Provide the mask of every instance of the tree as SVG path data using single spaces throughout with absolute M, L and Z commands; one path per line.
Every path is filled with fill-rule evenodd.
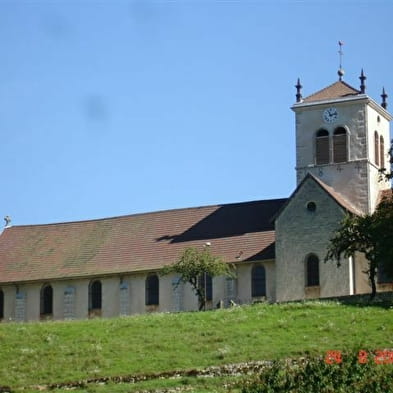
M 377 269 L 381 269 L 387 276 L 393 277 L 393 190 L 390 196 L 384 198 L 379 204 L 374 213 L 361 216 L 350 215 L 344 218 L 340 226 L 330 241 L 325 259 L 325 262 L 330 259 L 336 260 L 339 267 L 341 256 L 348 257 L 354 255 L 356 251 L 364 253 L 368 261 L 368 270 L 364 272 L 368 275 L 372 290 L 371 299 L 375 298 L 376 290 L 376 284 L 375 280 Z M 393 173 L 391 169 L 393 165 L 393 139 L 388 153 L 389 157 L 390 168 L 380 168 L 381 180 L 390 181 L 393 177 Z
M 386 180 L 390 180 L 393 179 L 393 173 L 391 169 L 389 170 L 386 168 L 381 168 L 379 171 L 381 175 L 381 181 L 384 177 Z M 389 158 L 388 162 L 390 163 L 390 167 L 391 167 L 393 166 L 393 141 L 392 139 L 390 148 L 388 152 Z
M 389 275 L 393 275 L 393 197 L 387 197 L 382 200 L 377 207 L 374 213 L 361 216 L 351 215 L 346 216 L 338 229 L 330 240 L 325 260 L 336 260 L 339 267 L 342 255 L 346 258 L 355 254 L 355 252 L 360 252 L 364 254 L 368 261 L 368 270 L 364 272 L 368 275 L 372 290 L 371 299 L 375 298 L 376 290 L 376 277 L 377 269 L 381 269 Z
M 198 298 L 199 310 L 204 309 L 206 304 L 206 297 L 205 288 L 200 285 L 201 276 L 206 274 L 212 277 L 222 275 L 232 277 L 234 277 L 234 272 L 232 266 L 223 262 L 221 258 L 212 255 L 208 247 L 205 247 L 202 252 L 195 248 L 192 247 L 186 248 L 178 261 L 170 265 L 165 266 L 161 272 L 162 275 L 166 275 L 172 273 L 180 274 L 178 285 L 182 282 L 190 284 L 194 292 Z

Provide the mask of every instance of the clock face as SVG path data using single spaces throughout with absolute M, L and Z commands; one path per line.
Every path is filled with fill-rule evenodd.
M 323 120 L 327 123 L 331 123 L 335 122 L 338 118 L 338 112 L 336 108 L 331 107 L 324 110 L 323 115 Z

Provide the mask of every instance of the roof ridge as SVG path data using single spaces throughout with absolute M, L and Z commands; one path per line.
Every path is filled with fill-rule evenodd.
M 81 220 L 67 221 L 63 221 L 50 223 L 36 224 L 30 224 L 14 225 L 4 228 L 4 230 L 13 228 L 34 227 L 42 227 L 59 225 L 76 224 L 110 220 L 123 219 L 131 217 L 144 216 L 159 214 L 161 213 L 193 210 L 209 208 L 238 205 L 243 205 L 263 202 L 285 200 L 289 198 L 272 198 L 270 199 L 264 199 L 248 201 L 216 204 L 189 207 L 168 209 L 158 210 L 149 212 L 145 212 L 115 216 L 98 218 L 92 219 Z

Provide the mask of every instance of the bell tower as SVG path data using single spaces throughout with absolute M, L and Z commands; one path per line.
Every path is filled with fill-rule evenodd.
M 387 110 L 387 95 L 384 88 L 381 95 L 382 101 L 380 105 L 366 94 L 366 77 L 362 69 L 360 77 L 360 88 L 356 89 L 342 80 L 344 73 L 340 66 L 339 75 L 339 80 L 325 88 L 303 99 L 301 91 L 302 87 L 299 78 L 296 85 L 296 103 L 292 106 L 296 119 L 296 163 L 297 185 L 309 172 L 338 193 L 358 211 L 362 213 L 368 213 L 373 211 L 378 201 L 380 191 L 391 187 L 389 181 L 380 181 L 379 170 L 388 165 L 388 153 L 390 142 L 389 122 L 393 119 Z

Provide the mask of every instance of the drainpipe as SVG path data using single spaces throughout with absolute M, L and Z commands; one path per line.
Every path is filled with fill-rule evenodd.
M 349 295 L 353 295 L 354 293 L 354 267 L 353 258 L 351 255 L 348 259 L 349 271 Z

